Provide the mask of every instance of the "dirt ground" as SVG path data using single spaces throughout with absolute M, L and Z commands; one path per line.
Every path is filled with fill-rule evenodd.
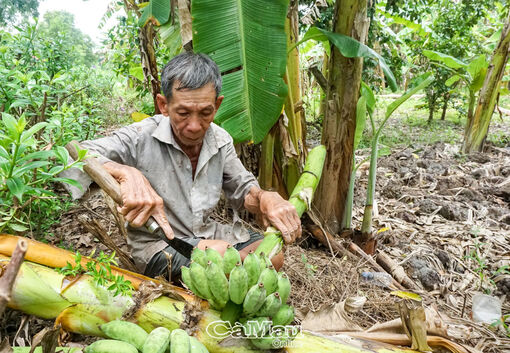
M 434 143 L 396 148 L 388 155 L 380 158 L 376 190 L 377 204 L 374 211 L 375 230 L 379 231 L 377 248 L 403 267 L 419 288 L 425 307 L 436 309 L 450 326 L 452 340 L 474 347 L 484 352 L 510 352 L 510 339 L 503 326 L 495 327 L 474 323 L 472 319 L 472 296 L 479 292 L 495 295 L 502 301 L 502 314 L 510 314 L 510 305 L 507 298 L 510 293 L 510 148 L 489 146 L 485 154 L 460 155 L 457 145 Z M 346 322 L 363 329 L 400 317 L 390 289 L 382 288 L 360 278 L 361 271 L 375 271 L 365 260 L 333 254 L 312 237 L 306 229 L 300 243 L 286 247 L 286 260 L 284 268 L 292 282 L 291 304 L 297 308 L 297 320 L 306 322 L 307 315 L 342 302 L 357 303 L 352 310 L 345 310 L 346 319 L 331 331 L 344 331 Z M 84 215 L 97 220 L 120 247 L 127 250 L 124 238 L 119 232 L 117 225 L 100 192 L 96 189 L 89 192 L 79 204 L 64 215 L 52 231 L 51 243 L 88 254 L 94 249 L 110 251 L 83 227 L 79 217 Z M 3 334 L 16 335 L 16 343 L 27 343 L 31 332 L 52 322 L 29 318 L 11 311 L 2 319 Z M 358 171 L 352 224 L 356 227 L 361 224 L 369 164 L 364 164 Z M 365 149 L 356 157 L 359 162 L 369 154 Z M 74 335 L 70 340 L 77 342 L 86 338 Z M 346 246 L 350 240 L 337 238 L 338 242 Z

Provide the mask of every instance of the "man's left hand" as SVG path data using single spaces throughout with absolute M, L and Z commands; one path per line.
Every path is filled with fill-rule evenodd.
M 301 237 L 302 230 L 301 227 L 301 221 L 294 206 L 280 196 L 277 192 L 261 191 L 259 198 L 259 205 L 263 223 L 265 227 L 272 225 L 281 232 L 284 240 L 287 244 L 293 243 L 297 238 Z

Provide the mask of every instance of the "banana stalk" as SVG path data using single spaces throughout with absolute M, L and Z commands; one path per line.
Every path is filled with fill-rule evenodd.
M 112 320 L 127 318 L 148 331 L 161 326 L 169 329 L 184 328 L 194 332 L 194 336 L 202 342 L 211 353 L 250 353 L 263 351 L 253 347 L 247 338 L 233 337 L 233 330 L 220 319 L 220 313 L 209 308 L 206 302 L 202 302 L 182 289 L 166 285 L 166 294 L 153 299 L 154 293 L 163 287 L 157 286 L 158 282 L 150 279 L 144 283 L 140 283 L 134 296 L 120 296 L 114 297 L 112 292 L 101 286 L 97 286 L 89 276 L 83 275 L 68 279 L 51 268 L 31 262 L 25 261 L 21 267 L 12 292 L 12 298 L 8 306 L 14 309 L 46 319 L 54 319 L 64 330 L 81 334 L 104 337 L 98 326 Z M 326 337 L 310 332 L 297 333 L 293 341 L 281 352 L 303 353 L 308 352 L 352 352 L 361 353 L 386 352 L 405 353 L 414 351 L 397 348 L 369 341 L 347 337 Z M 0 256 L 0 266 L 5 267 L 10 260 L 9 255 L 14 250 L 4 246 L 1 251 L 5 254 Z M 49 245 L 32 242 L 42 251 L 51 252 L 57 250 Z M 5 244 L 8 238 L 17 238 L 9 235 L 1 235 L 0 240 Z M 133 277 L 143 277 L 132 273 Z M 66 255 L 72 258 L 72 252 Z
M 326 155 L 326 147 L 322 145 L 314 148 L 309 152 L 305 165 L 304 170 L 295 187 L 288 201 L 296 208 L 299 218 L 309 209 L 313 196 L 320 179 Z M 283 246 L 283 240 L 280 232 L 273 227 L 269 227 L 264 234 L 264 239 L 255 252 L 259 255 L 262 251 L 267 256 L 271 258 L 280 252 Z

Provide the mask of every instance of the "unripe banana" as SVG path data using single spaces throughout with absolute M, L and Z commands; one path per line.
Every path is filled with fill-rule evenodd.
M 88 353 L 139 353 L 136 347 L 129 343 L 117 340 L 98 340 L 85 348 L 83 352 Z
M 185 330 L 179 329 L 175 329 L 171 332 L 170 341 L 170 353 L 190 353 L 190 339 L 188 335 Z
M 257 313 L 257 315 L 264 316 L 269 316 L 271 317 L 275 315 L 278 311 L 282 304 L 279 293 L 275 292 L 267 296 L 262 306 Z
M 181 279 L 182 281 L 189 290 L 190 290 L 196 295 L 200 296 L 195 286 L 193 285 L 191 277 L 190 270 L 188 267 L 182 266 L 181 269 Z
M 223 258 L 221 254 L 216 250 L 212 248 L 206 247 L 205 252 L 207 259 L 207 261 L 210 261 L 214 263 L 220 267 L 220 269 L 223 269 Z
M 268 295 L 276 291 L 278 287 L 278 276 L 276 271 L 272 265 L 262 271 L 258 280 L 258 282 L 262 282 L 263 283 L 265 288 Z
M 167 328 L 163 327 L 158 327 L 151 331 L 151 332 L 146 339 L 141 351 L 143 353 L 162 353 L 166 352 L 169 346 L 171 333 Z
M 191 261 L 189 269 L 190 269 L 190 273 L 191 281 L 197 291 L 197 293 L 201 298 L 206 299 L 210 299 L 213 297 L 208 285 L 208 283 L 205 269 L 197 262 Z
M 260 308 L 263 304 L 266 297 L 266 291 L 263 283 L 258 283 L 250 288 L 247 293 L 243 303 L 243 312 L 248 315 L 255 314 Z
M 251 338 L 263 337 L 267 333 L 271 327 L 272 323 L 270 317 L 256 317 L 254 318 L 250 318 L 243 323 L 243 331 L 245 336 Z
M 208 299 L 208 301 L 209 304 L 212 309 L 220 311 L 221 310 L 224 308 L 224 304 L 222 303 L 220 303 L 213 298 Z
M 235 324 L 240 317 L 242 313 L 243 308 L 242 304 L 237 304 L 230 300 L 229 300 L 223 309 L 221 313 L 221 318 L 223 321 L 227 321 L 231 323 L 231 325 L 235 325 Z
M 229 280 L 229 293 L 231 301 L 237 304 L 242 304 L 248 290 L 248 275 L 246 269 L 242 266 L 239 261 L 230 273 Z
M 209 288 L 215 300 L 219 304 L 223 307 L 227 303 L 229 299 L 229 283 L 221 267 L 219 267 L 215 262 L 209 261 L 207 265 L 206 272 L 207 279 Z
M 278 289 L 277 289 L 281 299 L 283 305 L 284 304 L 286 303 L 290 294 L 291 288 L 291 284 L 289 279 L 287 275 L 283 272 L 279 272 L 278 275 Z
M 286 304 L 283 304 L 278 311 L 272 318 L 274 327 L 275 326 L 285 326 L 290 324 L 294 319 L 294 309 L 293 307 Z
M 196 247 L 195 247 L 192 252 L 191 255 L 191 260 L 192 260 L 199 263 L 201 266 L 205 267 L 207 264 L 207 257 L 205 251 Z
M 244 267 L 248 275 L 248 286 L 250 287 L 257 283 L 261 271 L 260 268 L 260 257 L 257 255 L 252 251 L 250 251 L 248 255 L 245 258 L 243 263 L 243 267 Z
M 189 336 L 190 346 L 190 353 L 209 353 L 209 352 L 205 346 L 194 337 L 193 336 Z
M 223 270 L 225 274 L 229 274 L 239 261 L 240 262 L 241 262 L 241 258 L 239 252 L 236 248 L 229 244 L 224 254 L 223 259 Z
M 266 260 L 266 256 L 265 256 L 264 252 L 261 252 L 259 256 L 259 258 L 260 264 L 259 262 L 260 272 L 261 272 L 266 268 L 268 267 Z

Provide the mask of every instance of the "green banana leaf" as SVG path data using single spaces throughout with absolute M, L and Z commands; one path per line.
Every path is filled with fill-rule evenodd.
M 356 108 L 356 123 L 354 139 L 353 151 L 356 151 L 361 140 L 363 132 L 365 128 L 366 123 L 367 103 L 366 96 L 360 95 Z
M 192 0 L 193 47 L 195 52 L 207 53 L 219 66 L 223 76 L 223 85 L 222 94 L 225 98 L 215 118 L 215 122 L 227 130 L 231 135 L 236 143 L 245 141 L 260 142 L 280 116 L 288 90 L 283 78 L 285 73 L 287 56 L 286 37 L 284 26 L 289 0 Z
M 340 52 L 344 57 L 351 58 L 360 57 L 372 59 L 378 61 L 379 64 L 384 73 L 390 87 L 394 93 L 397 89 L 397 85 L 396 80 L 391 70 L 382 56 L 369 47 L 361 43 L 354 38 L 315 27 L 311 27 L 305 34 L 303 38 L 294 45 L 290 50 L 302 43 L 308 40 L 312 39 L 323 42 L 329 40 Z
M 385 119 L 381 125 L 381 130 L 387 120 L 398 107 L 406 101 L 412 96 L 421 90 L 425 88 L 434 81 L 434 77 L 431 72 L 427 72 L 419 77 L 417 80 L 420 83 L 406 92 L 401 96 L 388 105 L 385 116 Z
M 171 7 L 169 0 L 150 0 L 146 6 L 141 9 L 142 14 L 139 20 L 139 25 L 144 26 L 150 19 L 154 19 L 158 26 L 166 23 L 169 20 Z
M 434 61 L 437 61 L 442 63 L 449 68 L 453 69 L 457 69 L 461 68 L 465 69 L 468 67 L 465 63 L 458 59 L 452 56 L 443 53 L 430 50 L 423 50 L 423 55 L 430 59 Z

